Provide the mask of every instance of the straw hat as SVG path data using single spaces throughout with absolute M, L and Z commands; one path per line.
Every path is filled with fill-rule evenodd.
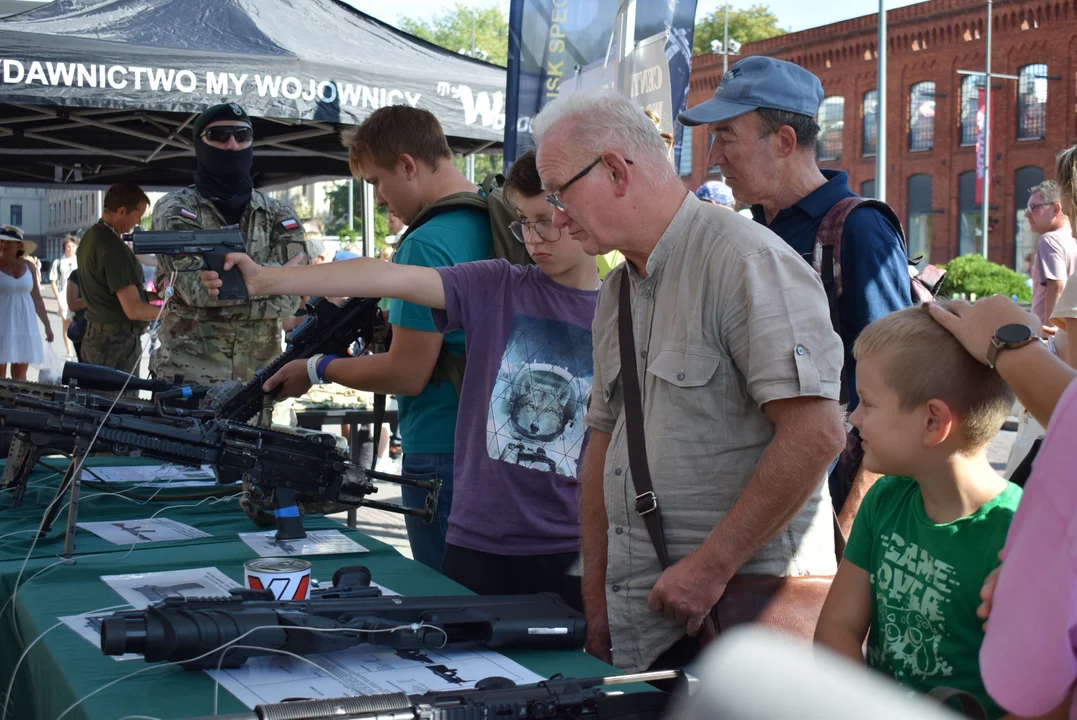
M 0 225 L 0 241 L 20 242 L 26 255 L 33 254 L 37 248 L 37 243 L 29 240 L 25 240 L 22 230 L 12 225 Z

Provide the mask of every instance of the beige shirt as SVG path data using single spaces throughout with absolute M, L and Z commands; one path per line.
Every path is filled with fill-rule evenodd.
M 689 195 L 650 255 L 645 279 L 625 262 L 612 271 L 600 292 L 593 328 L 594 382 L 586 424 L 612 435 L 604 467 L 604 492 L 608 521 L 606 592 L 615 665 L 628 671 L 641 671 L 685 634 L 684 626 L 646 609 L 647 599 L 662 571 L 642 518 L 634 512 L 635 492 L 629 469 L 624 423 L 617 324 L 618 293 L 626 275 L 634 280 L 633 332 L 638 353 L 649 467 L 663 516 L 664 534 L 672 562 L 677 562 L 699 546 L 735 503 L 774 434 L 774 427 L 760 407 L 771 401 L 802 396 L 838 399 L 843 351 L 840 337 L 832 330 L 822 283 L 809 265 L 775 234 L 758 223 Z M 742 568 L 742 572 L 781 575 L 832 574 L 835 569 L 832 514 L 822 475 L 817 490 L 795 519 Z

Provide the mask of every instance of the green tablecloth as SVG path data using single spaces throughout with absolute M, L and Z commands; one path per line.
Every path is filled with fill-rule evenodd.
M 19 589 L 14 601 L 0 617 L 0 694 L 4 691 L 18 657 L 37 636 L 58 622 L 57 618 L 121 604 L 123 600 L 100 579 L 100 575 L 215 567 L 241 585 L 244 562 L 258 556 L 235 535 L 256 529 L 233 505 L 227 509 L 207 507 L 177 509 L 164 515 L 212 533 L 214 537 L 173 543 L 142 543 L 134 547 L 113 545 L 84 531 L 79 533 L 79 548 L 73 564 L 56 565 Z M 32 647 L 14 679 L 8 717 L 18 720 L 54 720 L 74 702 L 110 681 L 148 666 L 140 661 L 115 662 L 64 625 L 50 631 Z M 93 696 L 64 717 L 82 720 L 116 720 L 130 714 L 165 720 L 212 714 L 213 681 L 204 673 L 164 667 L 129 678 Z M 401 556 L 388 545 L 327 519 L 310 517 L 303 520 L 306 528 L 335 527 L 369 549 L 369 553 L 311 557 L 313 577 L 328 582 L 337 567 L 362 563 L 371 570 L 375 581 L 404 595 L 467 594 L 464 588 L 425 567 Z M 617 671 L 579 651 L 510 653 L 505 654 L 541 675 L 596 676 Z M 111 497 L 81 508 L 80 520 L 147 517 L 166 503 L 151 503 L 142 508 Z M 7 545 L 0 556 L 0 605 L 8 601 L 28 548 L 26 541 L 21 554 Z M 57 561 L 56 554 L 62 546 L 62 526 L 27 563 L 22 582 L 39 570 Z M 0 525 L 37 523 L 29 507 L 24 511 L 0 512 Z M 245 708 L 228 691 L 221 690 L 219 713 L 239 712 Z M 118 465 L 117 459 L 110 458 L 97 464 Z

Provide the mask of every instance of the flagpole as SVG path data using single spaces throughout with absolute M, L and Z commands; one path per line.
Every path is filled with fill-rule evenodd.
M 878 97 L 876 110 L 877 138 L 875 180 L 875 198 L 885 202 L 887 189 L 886 176 L 887 169 L 886 138 L 887 97 L 886 90 L 887 32 L 887 22 L 885 6 L 885 0 L 879 0 L 877 51 L 877 93 Z
M 993 7 L 992 0 L 987 0 L 986 52 L 985 71 L 984 134 L 982 195 L 982 245 L 981 250 L 983 258 L 988 259 L 989 201 L 991 182 L 991 146 L 990 142 L 991 128 L 991 117 L 992 53 L 992 21 Z

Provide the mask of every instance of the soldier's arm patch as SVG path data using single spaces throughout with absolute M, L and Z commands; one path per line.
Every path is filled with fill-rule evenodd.
M 286 230 L 292 230 L 296 229 L 300 227 L 299 223 L 296 219 L 292 218 L 288 218 L 280 222 L 282 227 Z
M 193 220 L 197 220 L 199 215 L 185 208 L 181 207 L 179 209 L 179 214 L 183 217 Z

